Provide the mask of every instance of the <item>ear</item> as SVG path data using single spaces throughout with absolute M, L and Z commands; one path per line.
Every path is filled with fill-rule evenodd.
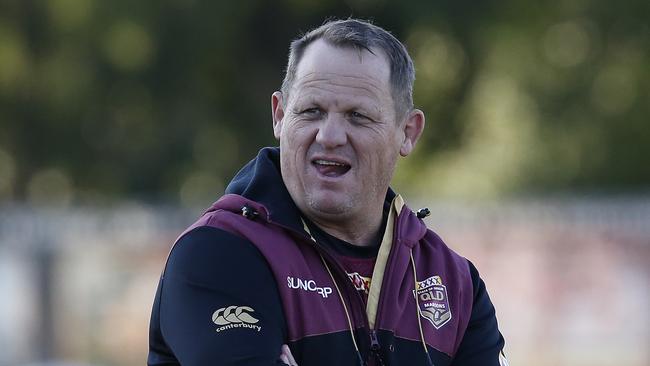
M 271 101 L 273 125 L 273 129 L 275 138 L 279 140 L 281 135 L 283 116 L 284 118 L 283 96 L 280 91 L 275 91 L 272 95 Z
M 419 109 L 415 109 L 409 113 L 404 122 L 403 127 L 404 139 L 400 148 L 400 155 L 405 156 L 409 155 L 413 150 L 423 131 L 425 124 L 425 117 L 423 112 Z

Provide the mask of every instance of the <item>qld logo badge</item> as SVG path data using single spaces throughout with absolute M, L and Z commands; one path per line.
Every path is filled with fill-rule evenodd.
M 452 316 L 451 310 L 449 305 L 446 287 L 442 283 L 440 276 L 433 276 L 421 281 L 417 281 L 417 288 L 414 293 L 418 300 L 420 316 L 430 321 L 435 328 L 439 329 L 451 320 Z

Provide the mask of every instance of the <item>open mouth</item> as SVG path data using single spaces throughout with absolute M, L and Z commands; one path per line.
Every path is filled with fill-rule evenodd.
M 329 177 L 338 177 L 343 175 L 347 173 L 351 168 L 350 164 L 329 160 L 320 159 L 316 159 L 312 161 L 312 163 L 320 174 Z

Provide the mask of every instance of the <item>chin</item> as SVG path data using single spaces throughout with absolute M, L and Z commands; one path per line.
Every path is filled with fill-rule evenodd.
M 329 199 L 321 199 L 319 200 L 309 200 L 308 204 L 313 211 L 321 215 L 326 216 L 337 216 L 344 215 L 352 211 L 353 205 L 351 200 L 342 200 L 340 199 L 336 201 Z

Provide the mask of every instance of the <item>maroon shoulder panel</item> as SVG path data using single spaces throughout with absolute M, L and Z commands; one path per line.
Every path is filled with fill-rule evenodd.
M 276 280 L 282 301 L 287 322 L 288 336 L 291 342 L 308 336 L 343 331 L 347 331 L 349 328 L 346 316 L 332 280 L 323 264 L 319 255 L 311 245 L 297 245 L 295 238 L 288 234 L 286 229 L 267 223 L 267 210 L 262 206 L 237 195 L 226 195 L 220 200 L 200 219 L 198 224 L 220 228 L 241 236 L 252 242 L 260 251 L 266 259 Z M 259 217 L 253 220 L 247 219 L 238 213 L 245 204 L 259 212 Z

